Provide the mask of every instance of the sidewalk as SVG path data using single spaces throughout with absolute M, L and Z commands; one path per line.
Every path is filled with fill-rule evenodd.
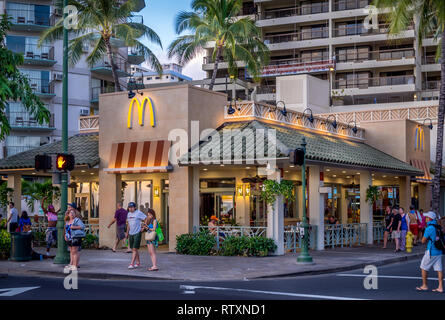
M 415 246 L 412 253 L 394 253 L 391 245 L 388 249 L 383 249 L 379 246 L 327 249 L 323 251 L 310 251 L 316 265 L 296 265 L 297 254 L 288 254 L 284 256 L 274 256 L 262 258 L 254 257 L 192 256 L 179 255 L 161 250 L 158 254 L 158 265 L 160 270 L 156 272 L 148 272 L 147 268 L 151 265 L 147 250 L 141 250 L 141 267 L 133 270 L 127 269 L 132 253 L 118 252 L 114 253 L 110 250 L 82 250 L 81 254 L 79 274 L 80 277 L 96 279 L 141 279 L 202 281 L 235 280 L 291 276 L 337 272 L 361 268 L 370 264 L 378 266 L 422 257 L 426 246 Z M 0 274 L 19 275 L 29 275 L 64 276 L 62 265 L 55 265 L 51 259 L 40 261 L 20 262 L 0 261 Z M 38 252 L 44 252 L 44 249 L 37 249 Z M 55 249 L 51 252 L 55 254 Z

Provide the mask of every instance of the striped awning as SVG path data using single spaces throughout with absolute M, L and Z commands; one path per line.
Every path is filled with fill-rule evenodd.
M 112 147 L 110 156 L 109 167 L 103 171 L 110 173 L 143 173 L 166 172 L 170 171 L 173 169 L 169 162 L 169 152 L 172 141 L 160 140 L 158 141 L 149 141 L 135 142 L 117 143 L 113 144 Z
M 412 166 L 424 172 L 424 176 L 417 176 L 415 179 L 420 182 L 431 183 L 432 181 L 432 179 L 430 173 L 430 167 L 428 163 L 427 165 L 427 162 L 423 160 L 420 160 L 412 159 L 410 162 Z

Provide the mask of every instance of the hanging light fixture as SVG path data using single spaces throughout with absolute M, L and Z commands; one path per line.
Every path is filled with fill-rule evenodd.
M 306 108 L 303 112 L 303 116 L 308 109 L 310 111 L 310 115 L 308 119 L 312 124 L 314 121 L 313 113 L 311 109 L 310 108 Z
M 331 114 L 331 115 L 328 116 L 326 120 L 327 120 L 328 123 L 330 117 L 333 117 L 334 119 L 334 120 L 331 124 L 334 129 L 337 129 L 338 125 L 337 121 L 335 116 Z
M 348 127 L 350 123 L 353 122 L 354 122 L 354 127 L 352 129 L 353 133 L 356 134 L 357 134 L 358 130 L 356 123 L 356 122 L 357 121 L 353 120 L 349 122 L 348 125 Z
M 280 104 L 284 105 L 283 106 L 282 110 L 280 110 L 281 114 L 285 117 L 287 117 L 287 113 L 288 113 L 286 109 L 286 106 L 284 101 L 278 101 L 276 104 L 278 108 L 279 103 Z
M 429 123 L 428 127 L 431 131 L 433 128 L 433 124 L 431 119 L 430 118 L 426 118 L 425 120 L 424 118 L 423 125 L 425 125 L 425 121 L 429 120 L 430 121 L 430 125 Z

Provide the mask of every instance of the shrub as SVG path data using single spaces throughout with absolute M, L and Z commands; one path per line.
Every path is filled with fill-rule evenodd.
M 97 248 L 98 247 L 99 239 L 96 235 L 91 234 L 87 234 L 83 240 L 82 243 L 82 248 L 85 249 Z
M 9 257 L 11 245 L 11 237 L 9 233 L 5 230 L 0 230 L 0 259 L 5 259 Z
M 176 239 L 177 243 L 176 248 L 177 253 L 187 255 L 210 255 L 211 252 L 216 243 L 215 237 L 206 231 L 201 231 L 203 232 L 189 234 L 185 234 L 177 236 Z
M 220 254 L 226 256 L 261 256 L 263 257 L 276 250 L 276 245 L 273 239 L 255 236 L 256 237 L 250 237 L 243 236 L 239 237 L 227 237 L 223 242 L 221 248 Z

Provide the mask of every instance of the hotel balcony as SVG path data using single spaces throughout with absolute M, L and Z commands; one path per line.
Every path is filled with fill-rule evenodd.
M 309 60 L 300 58 L 290 59 L 275 60 L 271 60 L 269 65 L 263 68 L 261 77 L 271 77 L 288 75 L 292 75 L 304 73 L 309 73 L 326 72 L 336 67 L 334 61 L 329 59 L 325 56 L 318 59 Z
M 366 29 L 362 23 L 358 23 L 351 25 L 344 25 L 338 26 L 332 29 L 332 37 L 331 42 L 333 45 L 337 45 L 353 43 L 359 43 L 375 41 L 385 41 L 389 40 L 388 31 L 389 24 L 379 24 L 378 29 Z M 400 39 L 410 38 L 414 39 L 415 36 L 412 24 L 406 30 L 395 36 L 390 39 Z
M 213 58 L 209 56 L 205 56 L 207 57 L 203 57 L 203 63 L 202 67 L 203 71 L 212 71 L 214 67 L 214 62 L 215 62 Z M 228 65 L 227 62 L 223 61 L 220 61 L 218 65 L 218 69 L 228 69 Z M 237 61 L 237 64 L 238 68 L 242 68 L 246 66 L 246 64 L 245 63 L 241 61 Z
M 262 86 L 257 89 L 256 100 L 259 101 L 276 101 L 276 85 L 269 85 L 267 86 Z
M 304 30 L 296 32 L 282 33 L 284 34 L 266 35 L 264 38 L 264 43 L 267 44 L 270 50 L 283 50 L 303 47 L 322 46 L 326 46 L 326 40 L 323 40 L 329 37 L 329 27 L 323 27 L 321 28 L 315 28 L 312 30 Z
M 319 21 L 328 19 L 329 6 L 329 2 L 327 1 L 325 2 L 321 2 L 292 7 L 273 9 L 266 9 L 261 13 L 257 17 L 257 24 L 259 27 L 263 27 L 281 25 L 293 23 L 299 23 L 312 21 L 319 20 Z
M 11 19 L 11 31 L 24 31 L 41 32 L 54 25 L 58 15 L 41 12 L 31 9 L 6 9 L 6 13 Z
M 50 67 L 56 64 L 57 60 L 54 60 L 54 47 L 52 46 L 43 45 L 40 47 L 34 44 L 32 45 L 27 45 L 23 46 L 19 45 L 9 45 L 8 43 L 7 47 L 13 52 L 23 54 L 24 58 L 24 65 L 30 65 L 39 66 Z
M 441 70 L 441 64 L 440 59 L 436 59 L 436 55 L 435 54 L 431 54 L 422 57 L 422 64 L 421 68 L 422 72 L 440 72 Z
M 440 95 L 441 81 L 439 80 L 427 80 L 422 83 L 422 90 L 424 90 L 420 93 L 421 97 L 421 100 L 438 100 Z
M 374 78 L 348 79 L 343 79 L 335 80 L 333 84 L 334 93 L 340 96 L 359 95 L 369 95 L 385 93 L 404 92 L 416 91 L 415 84 L 415 78 L 411 75 L 407 75 L 405 76 L 379 77 Z
M 93 87 L 91 93 L 91 103 L 98 103 L 100 94 L 116 92 L 114 87 Z
M 110 63 L 107 58 L 104 58 L 99 61 L 91 68 L 91 72 L 100 75 L 105 76 L 112 77 L 112 68 Z M 128 61 L 120 57 L 115 56 L 114 61 L 115 65 L 116 65 L 118 77 L 129 77 L 130 75 L 130 71 L 129 73 L 130 67 Z
M 32 115 L 28 112 L 8 112 L 7 117 L 12 129 L 15 130 L 27 130 L 48 131 L 55 130 L 54 119 L 54 114 L 51 114 L 49 123 L 39 124 L 36 118 L 32 117 Z
M 137 49 L 135 48 L 128 48 L 128 62 L 129 64 L 138 65 L 145 61 L 145 57 L 144 54 Z
M 402 49 L 367 51 L 361 52 L 357 50 L 353 52 L 341 53 L 337 53 L 336 58 L 336 70 L 338 71 L 356 69 L 383 68 L 397 66 L 415 65 L 415 53 L 413 48 L 404 48 Z
M 79 132 L 82 133 L 88 133 L 99 132 L 99 118 L 98 114 L 93 116 L 83 116 L 79 117 Z
M 372 2 L 373 1 L 367 0 L 338 0 L 333 2 L 333 11 L 340 11 L 351 10 L 360 9 L 364 8 Z
M 39 78 L 28 78 L 29 80 L 30 86 L 35 94 L 44 99 L 48 99 L 52 98 L 56 95 L 54 92 L 54 82 L 47 80 L 46 80 Z

